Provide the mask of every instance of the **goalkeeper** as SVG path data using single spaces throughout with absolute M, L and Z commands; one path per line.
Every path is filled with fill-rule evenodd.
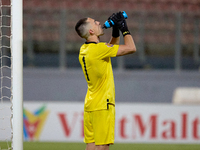
M 75 29 L 79 36 L 86 39 L 86 42 L 81 46 L 79 54 L 79 61 L 82 67 L 83 72 L 88 85 L 87 93 L 85 97 L 84 112 L 84 141 L 86 144 L 86 150 L 109 150 L 109 145 L 114 143 L 115 111 L 115 90 L 113 74 L 111 62 L 111 57 L 121 56 L 129 54 L 136 52 L 136 47 L 134 43 L 133 39 L 129 31 L 124 17 L 121 12 L 117 12 L 112 14 L 108 19 L 110 19 L 114 22 L 114 26 L 112 28 L 112 37 L 109 43 L 104 43 L 99 41 L 99 37 L 103 35 L 103 30 L 100 22 L 95 20 L 91 18 L 84 18 L 79 20 L 76 25 Z M 120 35 L 120 30 L 124 38 L 124 44 L 119 46 Z

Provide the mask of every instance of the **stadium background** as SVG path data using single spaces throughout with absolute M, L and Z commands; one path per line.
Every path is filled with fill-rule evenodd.
M 116 84 L 116 101 L 137 102 L 154 102 L 171 103 L 174 90 L 179 87 L 199 87 L 200 48 L 199 49 L 200 37 L 200 1 L 196 0 L 180 0 L 176 1 L 168 0 L 117 0 L 107 1 L 97 0 L 89 2 L 85 0 L 25 0 L 23 9 L 24 20 L 23 24 L 24 30 L 24 100 L 39 100 L 74 101 L 83 101 L 86 89 L 86 83 L 82 74 L 78 59 L 78 55 L 79 49 L 84 40 L 78 37 L 74 29 L 75 24 L 80 18 L 88 16 L 100 21 L 102 25 L 108 17 L 114 12 L 125 10 L 128 15 L 127 22 L 136 44 L 137 48 L 137 53 L 112 59 Z M 109 42 L 111 34 L 111 29 L 107 29 L 104 36 L 101 37 L 101 41 Z
M 79 18 L 88 16 L 100 21 L 102 25 L 113 12 L 125 10 L 130 18 L 127 21 L 131 32 L 137 45 L 138 50 L 136 54 L 120 58 L 123 60 L 113 60 L 113 64 L 115 68 L 138 69 L 172 69 L 197 70 L 199 69 L 199 33 L 200 3 L 198 0 L 180 0 L 176 1 L 168 0 L 119 0 L 105 1 L 97 0 L 89 2 L 85 0 L 26 0 L 24 3 L 24 66 L 27 67 L 31 66 L 40 67 L 80 68 L 77 58 L 80 45 L 85 41 L 78 37 L 74 31 L 74 26 Z M 110 29 L 105 30 L 105 35 L 100 39 L 103 41 L 109 41 L 110 37 Z
M 200 47 L 200 0 L 179 0 L 175 1 L 171 0 L 114 0 L 110 1 L 100 0 L 89 1 L 83 0 L 24 0 L 23 12 L 24 18 L 23 22 L 24 34 L 24 41 L 23 45 L 24 57 L 24 102 L 42 102 L 46 103 L 51 102 L 79 102 L 83 103 L 86 90 L 86 84 L 78 59 L 79 48 L 84 41 L 78 37 L 74 30 L 74 26 L 79 19 L 86 16 L 94 18 L 103 24 L 108 17 L 114 12 L 124 10 L 128 15 L 127 23 L 135 41 L 137 48 L 137 53 L 112 59 L 113 64 L 116 88 L 116 101 L 120 103 L 126 102 L 129 103 L 149 103 L 153 104 L 164 103 L 173 104 L 173 96 L 176 89 L 180 87 L 200 87 Z M 111 33 L 111 29 L 107 29 L 104 36 L 102 36 L 101 41 L 109 41 Z

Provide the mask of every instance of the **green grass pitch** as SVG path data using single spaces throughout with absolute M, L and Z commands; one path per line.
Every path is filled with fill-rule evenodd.
M 149 144 L 127 143 L 115 143 L 115 144 L 110 146 L 110 150 L 200 150 L 200 144 Z M 26 150 L 84 150 L 85 148 L 85 144 L 83 143 L 76 143 L 58 142 L 24 142 L 24 146 L 23 149 Z M 2 142 L 0 142 L 0 149 L 5 149 L 7 148 L 7 144 Z

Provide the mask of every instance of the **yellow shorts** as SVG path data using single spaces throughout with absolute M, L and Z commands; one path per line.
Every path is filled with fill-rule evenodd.
M 95 143 L 95 145 L 100 145 L 113 144 L 114 142 L 115 121 L 115 109 L 114 105 L 109 105 L 108 109 L 104 110 L 93 111 L 87 112 L 85 110 L 84 115 L 84 142 L 87 143 Z

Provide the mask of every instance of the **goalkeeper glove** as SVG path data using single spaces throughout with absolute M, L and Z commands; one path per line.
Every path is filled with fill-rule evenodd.
M 116 38 L 120 36 L 119 30 L 117 26 L 115 24 L 112 28 L 112 37 Z M 113 17 L 117 14 L 113 13 L 108 19 L 109 20 L 113 19 L 111 18 Z
M 130 31 L 129 31 L 124 17 L 121 11 L 117 13 L 112 15 L 112 16 L 109 17 L 115 24 L 121 32 L 122 32 L 123 36 L 130 34 Z
M 119 30 L 117 26 L 115 24 L 112 28 L 112 37 L 116 38 L 120 36 Z

